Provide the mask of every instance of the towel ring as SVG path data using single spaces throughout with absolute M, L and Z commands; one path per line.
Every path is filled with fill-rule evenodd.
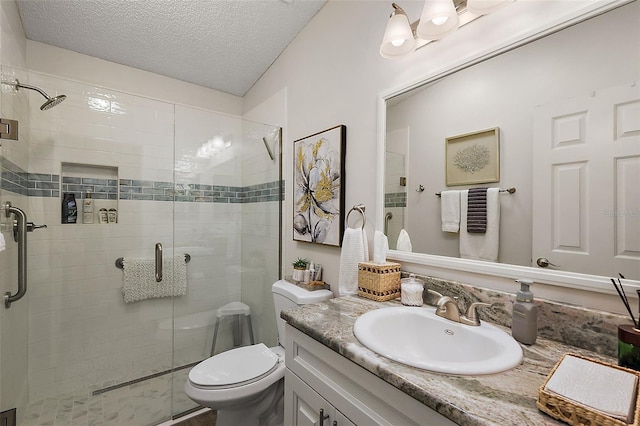
M 348 228 L 348 222 L 350 214 L 354 211 L 356 211 L 360 213 L 362 217 L 362 229 L 364 230 L 366 222 L 365 208 L 364 204 L 357 204 L 359 205 L 354 205 L 349 211 L 346 218 L 345 223 Z

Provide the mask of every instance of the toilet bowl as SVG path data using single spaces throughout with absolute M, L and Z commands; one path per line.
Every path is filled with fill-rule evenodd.
M 284 421 L 284 377 L 285 365 L 284 334 L 285 322 L 280 317 L 281 310 L 326 300 L 334 296 L 330 290 L 309 291 L 282 280 L 273 284 L 272 289 L 277 322 L 280 346 L 270 348 L 261 343 L 234 349 L 218 354 L 198 364 L 190 370 L 188 380 L 185 385 L 185 393 L 193 400 L 203 406 L 217 410 L 216 426 L 281 426 Z

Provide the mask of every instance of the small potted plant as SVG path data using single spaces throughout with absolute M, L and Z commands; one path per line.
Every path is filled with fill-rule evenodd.
M 294 269 L 292 279 L 299 282 L 304 281 L 304 272 L 306 269 L 308 262 L 308 260 L 304 258 L 299 258 L 292 263 Z

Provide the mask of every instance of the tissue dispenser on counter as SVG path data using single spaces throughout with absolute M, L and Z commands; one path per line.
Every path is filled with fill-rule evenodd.
M 633 370 L 575 354 L 566 354 L 555 366 L 544 383 L 538 390 L 537 408 L 547 414 L 570 425 L 599 426 L 638 426 L 640 419 L 640 404 L 638 390 L 638 371 Z
M 369 262 L 360 262 L 358 265 L 358 296 L 378 301 L 388 301 L 400 297 L 401 293 L 400 286 L 400 277 L 401 265 L 397 263 L 388 262 L 380 264 Z

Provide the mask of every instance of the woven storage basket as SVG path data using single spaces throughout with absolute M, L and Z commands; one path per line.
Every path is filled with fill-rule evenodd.
M 400 273 L 401 265 L 398 263 L 389 263 L 379 264 L 368 262 L 360 262 L 358 265 L 358 295 L 362 297 L 379 301 L 385 301 L 400 297 Z
M 578 405 L 570 400 L 559 395 L 550 393 L 545 390 L 547 383 L 565 357 L 569 355 L 599 364 L 634 374 L 639 377 L 640 384 L 640 372 L 633 370 L 575 354 L 565 354 L 561 360 L 556 364 L 544 383 L 538 390 L 538 396 L 537 405 L 538 409 L 555 418 L 571 425 L 590 426 L 639 426 L 640 416 L 640 392 L 637 392 L 634 413 L 633 423 L 628 423 L 589 409 L 587 407 Z

